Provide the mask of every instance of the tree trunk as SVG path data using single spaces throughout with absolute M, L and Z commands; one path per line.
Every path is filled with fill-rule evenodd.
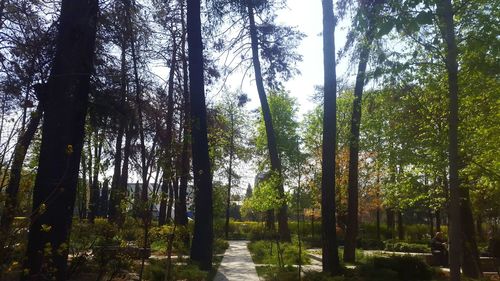
M 429 227 L 429 231 L 430 237 L 433 237 L 434 235 L 434 219 L 433 214 L 431 210 L 428 211 Z
M 128 194 L 128 183 L 129 165 L 131 149 L 132 137 L 133 139 L 132 132 L 132 126 L 130 123 L 125 135 L 125 144 L 123 150 L 123 160 L 122 169 L 120 177 L 119 190 L 119 194 L 125 198 Z M 117 224 L 120 226 L 124 224 L 125 218 L 124 210 L 121 209 L 121 201 L 122 200 L 118 201 Z
M 81 209 L 80 219 L 82 220 L 87 218 L 87 191 L 86 170 L 87 170 L 85 158 L 85 154 L 82 150 L 81 162 L 80 167 L 82 170 L 82 190 Z
M 435 213 L 436 223 L 436 232 L 441 232 L 441 215 L 440 211 L 436 211 Z
M 168 190 L 168 199 L 166 213 L 166 223 L 168 223 L 170 224 L 172 220 L 172 210 L 174 202 L 174 189 L 171 181 L 169 181 L 167 182 Z
M 109 201 L 108 196 L 109 198 L 109 181 L 110 180 L 106 179 L 103 184 L 100 199 L 100 204 L 99 202 L 100 209 L 99 216 L 102 217 L 106 218 L 107 216 L 108 205 Z
M 127 32 L 130 36 L 130 42 L 132 61 L 134 79 L 135 89 L 135 95 L 137 107 L 137 120 L 139 136 L 140 154 L 141 176 L 142 181 L 141 196 L 141 213 L 142 219 L 146 222 L 148 219 L 148 213 L 149 209 L 147 206 L 148 196 L 149 180 L 148 176 L 149 166 L 146 160 L 147 154 L 145 142 L 145 134 L 144 134 L 142 94 L 138 70 L 138 57 L 136 49 L 135 40 L 136 40 L 132 24 L 131 5 L 130 0 L 124 0 L 124 6 L 127 18 Z
M 99 178 L 98 180 L 99 172 L 99 168 L 101 159 L 102 149 L 102 141 L 100 140 L 98 127 L 96 129 L 95 133 L 94 146 L 94 154 L 93 175 L 92 184 L 90 190 L 89 213 L 89 222 L 94 224 L 94 219 L 98 216 L 99 208 L 100 208 L 99 203 L 100 199 L 99 184 Z
M 174 42 L 169 73 L 167 100 L 167 114 L 166 121 L 167 127 L 164 150 L 165 152 L 163 180 L 164 184 L 162 190 L 162 201 L 160 207 L 160 212 L 164 215 L 167 204 L 165 199 L 167 194 L 165 193 L 169 192 L 168 201 L 168 208 L 166 212 L 166 217 L 161 215 L 161 221 L 159 218 L 159 224 L 162 225 L 171 221 L 171 214 L 173 202 L 173 195 L 171 183 L 173 179 L 172 158 L 173 127 L 173 118 L 174 102 L 173 98 L 174 90 L 174 77 L 176 65 L 176 61 L 177 45 L 174 38 Z
M 381 211 L 380 207 L 377 207 L 376 212 L 376 237 L 377 241 L 381 241 L 381 231 L 380 227 L 381 217 Z
M 394 238 L 395 228 L 395 223 L 394 210 L 391 208 L 387 208 L 386 211 L 386 215 L 387 219 L 386 221 L 387 225 L 387 229 L 389 233 L 390 237 L 388 238 L 392 239 Z
M 212 267 L 213 243 L 213 217 L 212 194 L 212 179 L 210 163 L 207 130 L 207 119 L 205 99 L 203 57 L 203 46 L 201 32 L 200 5 L 200 0 L 188 0 L 187 11 L 187 25 L 188 47 L 191 117 L 192 151 L 194 178 L 195 200 L 195 218 L 194 233 L 191 250 L 191 259 L 199 264 L 201 270 L 210 270 Z
M 275 133 L 273 126 L 272 117 L 267 99 L 263 82 L 262 73 L 259 56 L 258 37 L 254 16 L 253 0 L 246 0 L 248 12 L 250 34 L 251 38 L 252 58 L 254 69 L 256 83 L 264 121 L 266 129 L 267 142 L 271 165 L 271 170 L 279 175 L 280 179 L 282 175 L 281 159 L 280 161 L 278 150 Z M 280 240 L 290 242 L 291 240 L 290 232 L 288 226 L 288 208 L 285 201 L 278 209 L 278 229 L 280 237 Z M 278 192 L 281 199 L 285 199 L 283 184 L 281 178 L 278 187 Z
M 183 114 L 184 122 L 181 158 L 179 195 L 175 203 L 175 223 L 181 225 L 185 226 L 188 224 L 187 211 L 187 204 L 186 200 L 187 194 L 187 188 L 189 177 L 190 166 L 189 159 L 189 147 L 190 127 L 191 121 L 190 116 L 189 89 L 188 68 L 186 52 L 186 34 L 184 18 L 184 1 L 180 0 L 182 23 L 182 31 L 183 35 L 181 43 L 182 64 L 183 74 L 183 85 L 184 115 Z M 187 246 L 189 243 L 189 234 L 183 240 Z
M 166 221 L 167 204 L 168 192 L 168 183 L 167 181 L 163 179 L 161 187 L 160 205 L 159 208 L 158 225 L 160 226 L 165 225 Z
M 227 241 L 229 237 L 229 228 L 230 206 L 231 189 L 232 185 L 232 175 L 233 171 L 232 170 L 234 151 L 234 112 L 231 112 L 230 121 L 230 145 L 229 150 L 230 148 L 229 162 L 228 181 L 228 185 L 226 203 L 226 208 L 225 229 L 225 237 Z
M 332 0 L 322 0 L 323 16 L 323 44 L 324 66 L 324 104 L 323 127 L 322 158 L 321 204 L 322 224 L 322 265 L 323 271 L 332 275 L 336 275 L 340 274 L 341 268 L 340 268 L 336 238 L 335 199 L 335 161 L 336 129 L 336 82 L 335 43 L 334 39 L 335 27 L 335 19 Z
M 34 111 L 25 131 L 20 135 L 14 149 L 14 156 L 10 172 L 9 181 L 5 193 L 5 203 L 0 223 L 0 250 L 0 264 L 4 264 L 5 260 L 10 254 L 10 247 L 9 243 L 12 233 L 12 226 L 18 207 L 19 202 L 18 197 L 19 187 L 22 174 L 22 168 L 28 148 L 30 146 L 43 114 L 40 104 L 35 111 Z
M 398 211 L 397 216 L 398 214 L 398 238 L 399 240 L 403 240 L 405 239 L 404 224 L 403 219 L 403 215 L 401 211 Z
M 111 189 L 108 209 L 109 221 L 117 224 L 123 216 L 121 213 L 120 204 L 125 197 L 120 186 L 121 179 L 122 145 L 126 124 L 125 107 L 127 91 L 126 49 L 127 40 L 122 37 L 121 48 L 121 53 L 120 88 L 121 96 L 120 111 L 122 114 L 118 119 L 119 124 L 115 146 L 114 163 L 114 167 L 111 185 Z
M 459 108 L 458 67 L 457 59 L 458 53 L 455 35 L 455 24 L 453 18 L 453 8 L 451 0 L 441 0 L 438 6 L 440 18 L 442 22 L 442 26 L 443 36 L 446 43 L 446 65 L 448 77 L 449 105 L 449 130 L 448 135 L 449 139 L 448 146 L 449 174 L 450 210 L 449 212 L 451 221 L 449 234 L 450 246 L 450 276 L 452 281 L 456 281 L 460 280 L 460 262 L 463 251 L 462 240 L 462 232 L 460 206 L 459 165 L 458 135 L 459 117 Z
M 40 100 L 45 113 L 42 131 L 42 140 L 33 197 L 33 213 L 29 230 L 26 260 L 24 266 L 27 270 L 22 280 L 36 280 L 45 279 L 66 280 L 68 248 L 64 246 L 69 242 L 69 238 L 78 179 L 78 172 L 85 131 L 85 123 L 90 85 L 90 75 L 93 70 L 98 4 L 97 0 L 63 0 L 61 8 L 56 46 L 56 51 L 48 84 L 47 95 Z M 44 257 L 46 244 L 50 245 L 49 257 Z
M 477 236 L 479 240 L 480 241 L 484 241 L 484 234 L 482 226 L 483 222 L 483 218 L 481 214 L 480 213 L 477 217 L 476 223 L 477 231 Z
M 347 225 L 345 237 L 344 258 L 344 262 L 355 262 L 355 255 L 356 243 L 358 232 L 358 173 L 359 151 L 359 138 L 362 107 L 361 109 L 363 89 L 365 84 L 365 74 L 373 38 L 373 29 L 370 24 L 372 16 L 365 12 L 368 18 L 369 26 L 365 35 L 366 42 L 362 42 L 360 53 L 358 68 L 354 92 L 353 108 L 351 121 L 349 151 L 349 165 L 348 188 L 348 198 Z M 360 7 L 366 11 L 369 7 Z
M 266 221 L 265 222 L 266 230 L 270 231 L 274 231 L 275 229 L 275 213 L 274 209 L 270 209 L 272 210 L 267 210 L 265 214 Z
M 463 250 L 463 262 L 462 269 L 465 276 L 476 279 L 482 277 L 482 272 L 480 267 L 479 252 L 477 246 L 476 236 L 473 217 L 472 209 L 470 200 L 469 189 L 463 185 L 460 189 L 460 196 L 461 202 L 460 206 L 461 216 L 462 233 L 463 240 L 462 244 Z

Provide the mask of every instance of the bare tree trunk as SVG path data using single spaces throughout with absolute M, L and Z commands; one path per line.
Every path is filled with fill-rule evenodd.
M 449 138 L 448 148 L 449 166 L 450 216 L 451 222 L 449 234 L 450 244 L 450 276 L 452 281 L 460 281 L 460 264 L 463 251 L 462 236 L 462 232 L 460 204 L 459 161 L 460 163 L 458 144 L 459 108 L 458 67 L 457 57 L 458 53 L 455 35 L 455 26 L 453 18 L 453 8 L 451 0 L 441 0 L 438 6 L 438 13 L 442 22 L 442 26 L 443 36 L 446 43 L 446 65 L 448 77 L 449 105 L 449 130 L 448 134 Z
M 30 146 L 43 114 L 40 104 L 37 109 L 34 111 L 25 131 L 20 134 L 14 150 L 14 156 L 10 172 L 9 182 L 8 183 L 5 194 L 6 195 L 3 212 L 0 223 L 0 250 L 0 264 L 4 264 L 5 260 L 10 254 L 11 251 L 9 243 L 12 234 L 12 226 L 17 210 L 19 202 L 18 197 L 19 188 L 22 172 L 22 168 L 28 148 Z
M 397 223 L 398 229 L 398 238 L 399 240 L 403 240 L 405 239 L 404 224 L 403 219 L 403 215 L 401 211 L 399 211 L 397 212 L 398 218 L 398 225 Z
M 183 33 L 181 44 L 183 78 L 183 90 L 184 112 L 183 114 L 184 122 L 181 158 L 179 195 L 175 203 L 175 223 L 184 226 L 188 225 L 187 210 L 187 204 L 186 200 L 187 194 L 187 187 L 189 176 L 189 148 L 190 126 L 191 122 L 190 115 L 190 106 L 188 68 L 186 52 L 186 31 L 184 17 L 184 1 L 180 0 L 182 23 L 182 35 Z M 187 246 L 189 243 L 189 234 L 183 240 Z
M 373 28 L 371 23 L 373 15 L 369 14 L 370 4 L 365 4 L 366 7 L 362 6 L 368 19 L 369 24 L 361 46 L 358 68 L 354 92 L 353 108 L 351 120 L 349 152 L 349 165 L 348 188 L 348 201 L 347 224 L 345 237 L 344 258 L 344 262 L 355 262 L 355 255 L 356 243 L 358 232 L 358 195 L 359 191 L 358 184 L 359 140 L 361 117 L 362 107 L 361 109 L 363 89 L 365 84 L 365 74 L 371 48 L 371 44 L 373 40 Z
M 194 233 L 191 250 L 191 259 L 199 264 L 201 270 L 210 270 L 212 267 L 213 243 L 213 217 L 212 194 L 212 179 L 209 152 L 207 132 L 207 119 L 205 99 L 203 59 L 203 46 L 201 32 L 200 5 L 200 0 L 189 0 L 187 6 L 187 28 L 190 90 L 192 147 L 195 197 L 195 218 Z
M 109 201 L 109 180 L 107 179 L 105 179 L 103 183 L 101 194 L 99 202 L 100 210 L 98 214 L 98 216 L 106 218 L 107 217 L 107 213 Z
M 167 223 L 166 216 L 167 210 L 168 190 L 168 181 L 164 179 L 163 178 L 162 183 L 160 190 L 161 190 L 160 203 L 159 209 L 158 224 L 160 226 L 165 225 L 166 221 Z
M 332 0 L 322 0 L 323 16 L 323 44 L 324 66 L 324 103 L 322 157 L 321 207 L 322 221 L 322 264 L 323 272 L 327 272 L 331 275 L 336 275 L 340 274 L 341 268 L 340 268 L 336 238 L 335 197 L 335 156 L 336 134 L 336 91 L 335 46 L 334 38 L 335 28 L 335 19 Z
M 436 224 L 436 232 L 441 232 L 441 214 L 439 210 L 435 212 Z
M 125 107 L 127 91 L 127 84 L 126 53 L 127 39 L 123 36 L 121 44 L 121 54 L 120 87 L 121 96 L 120 109 L 121 116 L 119 116 L 119 123 L 115 146 L 114 163 L 114 169 L 112 178 L 110 196 L 108 209 L 109 221 L 117 224 L 123 216 L 121 213 L 120 205 L 125 196 L 122 189 L 120 188 L 122 163 L 122 146 L 123 138 L 127 124 L 126 125 Z
M 271 113 L 267 99 L 263 82 L 262 73 L 259 56 L 258 37 L 254 16 L 253 0 L 247 0 L 247 5 L 251 40 L 252 56 L 256 83 L 262 110 L 263 117 L 266 129 L 267 143 L 271 165 L 271 170 L 279 175 L 281 178 L 282 174 L 282 168 L 277 145 L 275 131 L 273 126 Z M 291 241 L 290 231 L 288 227 L 288 207 L 285 201 L 278 209 L 278 229 L 281 241 Z M 285 198 L 282 179 L 280 179 L 280 183 L 278 185 L 278 193 L 281 199 Z
M 228 181 L 227 195 L 226 202 L 226 208 L 225 229 L 225 235 L 226 241 L 229 237 L 229 228 L 230 206 L 231 191 L 232 183 L 233 166 L 234 148 L 234 112 L 231 112 L 230 121 L 230 148 L 229 146 L 230 151 L 229 160 Z
M 93 175 L 92 184 L 90 190 L 89 214 L 89 222 L 94 224 L 94 218 L 98 215 L 99 209 L 100 194 L 99 189 L 99 170 L 101 158 L 102 151 L 102 147 L 103 143 L 100 139 L 99 133 L 99 129 L 97 127 L 95 131 L 94 148 L 94 156 Z
M 390 236 L 389 238 L 392 239 L 394 238 L 395 228 L 395 221 L 394 210 L 391 208 L 387 208 L 386 211 L 386 215 L 387 219 L 386 220 L 387 226 Z
M 125 197 L 128 193 L 128 184 L 129 164 L 131 149 L 132 137 L 133 139 L 132 132 L 132 126 L 130 123 L 125 135 L 125 143 L 123 151 L 123 162 L 120 181 L 119 186 L 119 193 Z M 121 207 L 121 202 L 118 206 L 117 219 L 117 225 L 122 226 L 125 220 L 125 216 Z
M 164 167 L 163 180 L 164 184 L 163 187 L 170 187 L 169 189 L 168 208 L 166 212 L 166 216 L 159 216 L 159 226 L 171 221 L 171 214 L 173 203 L 173 192 L 171 192 L 172 186 L 171 186 L 173 179 L 173 168 L 172 170 L 173 163 L 172 158 L 173 128 L 174 94 L 174 77 L 177 64 L 176 56 L 177 54 L 177 45 L 175 41 L 175 37 L 173 37 L 174 43 L 171 58 L 171 63 L 169 73 L 167 100 L 167 113 L 166 122 L 167 126 L 166 137 L 164 147 Z M 165 199 L 167 190 L 162 188 L 162 201 L 160 207 L 163 208 L 167 206 Z M 165 214 L 164 209 L 159 211 L 163 214 Z
M 82 220 L 87 218 L 87 183 L 86 170 L 87 170 L 85 158 L 86 160 L 86 157 L 84 151 L 82 151 L 80 169 L 82 169 L 82 191 L 81 206 L 81 210 L 80 219 Z
M 168 191 L 168 197 L 166 215 L 166 223 L 168 223 L 170 224 L 172 220 L 172 210 L 174 202 L 174 189 L 171 181 L 167 181 Z
M 59 280 L 66 280 L 68 248 L 64 247 L 69 241 L 70 232 L 78 178 L 78 172 L 84 137 L 90 79 L 90 75 L 93 70 L 93 61 L 95 49 L 96 27 L 96 22 L 98 11 L 98 0 L 62 0 L 56 47 L 56 51 L 48 84 L 47 94 L 40 99 L 44 112 L 44 120 L 42 130 L 42 140 L 33 197 L 33 210 L 29 232 L 26 259 L 24 266 L 28 273 L 22 276 L 21 280 L 39 280 L 43 278 Z M 49 258 L 45 257 L 47 243 L 50 245 Z
M 460 213 L 461 219 L 463 240 L 462 244 L 463 250 L 463 260 L 462 269 L 465 276 L 476 279 L 482 277 L 482 271 L 480 266 L 479 253 L 477 245 L 472 209 L 468 187 L 462 186 L 460 189 L 460 198 L 461 203 L 460 207 L 461 215 Z

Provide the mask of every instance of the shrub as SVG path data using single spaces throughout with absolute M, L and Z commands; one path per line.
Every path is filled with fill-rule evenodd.
M 385 281 L 400 280 L 404 281 L 419 280 L 417 281 L 431 280 L 433 273 L 432 269 L 420 258 L 409 256 L 392 256 L 390 257 L 376 257 L 372 258 L 366 263 L 360 266 L 359 267 L 360 274 L 368 280 L 381 280 Z
M 214 250 L 214 254 L 223 254 L 228 247 L 229 247 L 229 243 L 223 239 L 217 238 L 215 239 L 214 240 L 214 246 L 213 244 Z
M 430 249 L 428 245 L 421 244 L 417 244 L 402 242 L 393 242 L 389 240 L 385 242 L 385 246 L 384 250 L 388 251 L 405 252 L 423 253 L 430 252 Z
M 193 265 L 172 265 L 172 273 L 171 271 L 172 280 L 200 281 L 205 280 L 209 272 L 199 270 L 197 266 Z M 151 261 L 150 265 L 146 268 L 145 275 L 145 279 L 152 281 L 165 281 L 166 266 L 167 268 L 165 261 Z
M 278 267 L 268 266 L 266 267 L 258 267 L 257 270 L 262 278 L 267 281 L 267 280 L 272 281 L 270 280 L 289 281 L 295 281 L 299 280 L 298 275 L 298 269 L 290 266 L 284 267 Z
M 274 241 L 257 241 L 251 242 L 248 246 L 253 258 L 254 262 L 258 264 L 278 264 L 278 255 L 277 246 Z M 286 265 L 294 265 L 299 263 L 299 250 L 297 244 L 287 243 L 280 243 L 280 250 L 282 251 L 283 263 Z M 305 249 L 303 249 L 301 258 L 302 264 L 309 264 L 309 258 L 307 257 Z
M 358 242 L 358 246 L 363 249 L 368 250 L 381 250 L 385 248 L 384 242 L 379 240 L 373 239 L 360 239 Z

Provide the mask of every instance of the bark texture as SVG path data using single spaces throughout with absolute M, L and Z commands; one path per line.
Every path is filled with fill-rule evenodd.
M 335 52 L 334 34 L 335 30 L 335 20 L 332 0 L 322 0 L 323 16 L 323 44 L 324 66 L 324 105 L 323 128 L 322 163 L 321 201 L 322 227 L 322 263 L 323 271 L 333 275 L 339 275 L 341 270 L 339 261 L 337 244 L 336 239 L 335 196 L 335 157 L 336 135 L 336 85 Z
M 188 0 L 187 9 L 187 26 L 189 69 L 190 101 L 191 107 L 192 154 L 193 162 L 194 179 L 195 197 L 195 219 L 194 232 L 191 250 L 191 259 L 199 264 L 201 270 L 210 270 L 212 267 L 213 243 L 213 217 L 212 194 L 212 179 L 208 146 L 207 127 L 207 117 L 205 100 L 204 79 L 203 54 L 203 46 L 201 32 L 200 5 L 200 0 Z
M 260 61 L 259 56 L 258 37 L 254 13 L 253 0 L 246 0 L 249 22 L 250 35 L 251 39 L 252 59 L 255 75 L 255 79 L 265 125 L 267 141 L 271 165 L 271 170 L 276 173 L 281 177 L 282 175 L 282 168 L 279 156 L 275 132 L 272 121 L 272 117 L 264 86 Z M 281 241 L 291 241 L 290 231 L 288 225 L 288 208 L 286 202 L 278 208 L 278 230 Z M 281 198 L 285 198 L 284 190 L 282 182 L 278 186 L 278 193 Z
M 93 69 L 93 61 L 95 48 L 96 28 L 96 20 L 98 12 L 98 0 L 63 0 L 62 3 L 56 45 L 56 51 L 47 87 L 47 95 L 40 100 L 44 109 L 44 120 L 42 128 L 42 139 L 37 176 L 35 182 L 33 198 L 33 211 L 31 217 L 25 266 L 27 274 L 23 275 L 22 280 L 41 280 L 48 277 L 57 280 L 66 280 L 68 248 L 64 246 L 68 243 L 77 188 L 78 172 L 84 137 L 84 126 L 86 117 L 91 73 Z M 51 246 L 47 257 L 43 254 L 47 243 Z

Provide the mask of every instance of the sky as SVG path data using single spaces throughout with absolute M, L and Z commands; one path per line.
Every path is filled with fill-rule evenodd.
M 290 92 L 290 95 L 296 98 L 299 109 L 299 120 L 306 113 L 314 108 L 314 104 L 311 100 L 311 97 L 314 93 L 314 87 L 318 85 L 323 85 L 323 66 L 322 19 L 322 7 L 321 0 L 287 0 L 288 7 L 278 12 L 277 23 L 296 27 L 299 31 L 303 32 L 306 36 L 299 45 L 297 52 L 303 56 L 303 60 L 296 65 L 301 73 L 284 83 L 286 90 Z M 242 86 L 242 91 L 248 94 L 251 99 L 249 109 L 255 109 L 260 107 L 256 86 L 252 79 L 246 78 L 244 83 L 241 84 L 242 72 L 238 72 L 228 79 L 229 88 L 238 89 Z M 335 37 L 336 51 L 345 44 L 345 40 L 347 32 L 343 23 L 344 27 L 337 27 Z M 337 75 L 342 76 L 348 71 L 348 65 L 343 59 L 337 67 Z
M 296 65 L 301 73 L 284 83 L 285 89 L 289 92 L 291 96 L 296 98 L 298 109 L 298 119 L 301 120 L 304 114 L 312 110 L 316 106 L 311 100 L 315 87 L 323 85 L 323 72 L 322 5 L 321 0 L 287 0 L 288 7 L 278 12 L 277 23 L 295 27 L 306 35 L 298 47 L 297 52 L 303 56 L 303 60 Z M 251 100 L 247 108 L 251 110 L 260 108 L 260 103 L 254 79 L 247 76 L 242 84 L 243 72 L 235 72 L 232 76 L 228 78 L 227 85 L 231 90 L 239 90 L 241 85 L 241 90 L 248 95 Z M 243 195 L 249 182 L 253 188 L 256 172 L 256 166 L 250 163 L 241 165 L 239 173 L 242 177 L 239 186 L 239 193 Z M 335 31 L 335 37 L 336 51 L 345 44 L 347 31 L 345 22 L 341 22 Z M 346 75 L 349 68 L 346 61 L 342 59 L 337 66 L 337 77 Z M 207 99 L 211 100 L 210 93 Z

